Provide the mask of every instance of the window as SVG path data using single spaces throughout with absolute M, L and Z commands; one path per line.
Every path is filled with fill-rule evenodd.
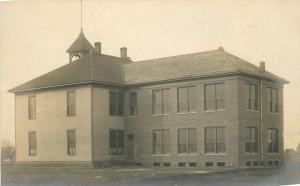
M 115 92 L 111 91 L 109 93 L 109 109 L 110 115 L 117 116 L 122 116 L 123 114 L 123 93 L 119 92 Z
M 247 167 L 251 166 L 251 162 L 250 161 L 246 161 L 246 165 Z
M 166 154 L 170 153 L 170 130 L 168 129 L 156 129 L 158 130 L 153 130 L 153 154 Z
M 257 85 L 253 84 L 246 84 L 246 90 L 245 88 L 246 97 L 247 109 L 250 110 L 258 110 L 258 92 Z
M 205 152 L 208 153 L 224 153 L 225 151 L 225 127 L 208 127 L 206 128 L 205 129 Z
M 186 167 L 186 162 L 179 162 L 178 165 L 180 167 Z
M 212 162 L 206 162 L 205 165 L 207 167 L 211 167 L 215 164 Z
M 120 155 L 124 154 L 124 130 L 120 129 L 110 129 L 109 132 L 109 138 L 110 154 L 115 155 Z
M 167 162 L 163 163 L 163 166 L 166 167 L 170 167 L 172 165 L 170 164 L 172 163 Z
M 133 116 L 137 115 L 137 93 L 135 92 L 130 92 L 129 97 L 129 115 Z
M 178 129 L 178 153 L 188 153 L 186 154 L 193 153 L 197 153 L 197 139 L 196 128 L 180 128 L 182 129 Z
M 189 167 L 197 167 L 197 163 L 195 162 L 190 162 L 189 165 Z
M 278 145 L 279 147 L 278 140 L 278 129 L 273 128 L 269 128 L 271 129 L 268 129 L 267 138 L 267 149 L 269 153 L 278 153 L 279 148 Z
M 154 164 L 153 162 L 153 166 L 157 167 L 160 166 L 160 163 L 155 162 Z
M 34 131 L 30 131 L 29 134 L 29 156 L 36 156 L 37 154 L 37 141 L 36 132 Z
M 68 91 L 67 94 L 67 116 L 75 116 L 76 114 L 76 95 L 75 91 Z
M 274 88 L 267 88 L 267 100 L 268 108 L 269 112 L 274 113 L 279 113 L 279 109 L 278 96 L 278 90 Z
M 194 112 L 196 109 L 196 88 L 194 87 L 181 87 L 179 88 L 178 89 L 178 94 L 177 98 L 178 110 L 179 113 L 190 112 Z
M 225 166 L 225 162 L 217 162 L 217 166 L 220 167 L 224 167 Z
M 258 151 L 258 143 L 257 136 L 258 138 L 257 132 L 257 128 L 255 127 L 247 127 L 246 130 L 246 145 L 245 149 L 247 153 L 257 153 Z
M 36 117 L 36 96 L 29 96 L 28 99 L 28 115 L 29 119 L 35 119 Z
M 152 93 L 152 110 L 153 114 L 166 114 L 170 112 L 169 94 L 169 89 L 160 89 L 158 90 L 153 90 Z
M 256 161 L 254 161 L 253 164 L 253 166 L 258 166 L 258 162 Z
M 71 130 L 67 130 L 67 154 L 70 155 L 76 155 L 76 133 L 75 129 L 69 129 Z
M 220 83 L 216 84 L 211 84 L 205 85 L 205 109 L 206 111 L 217 110 L 224 110 L 225 106 L 225 101 L 224 90 L 225 84 L 223 83 Z

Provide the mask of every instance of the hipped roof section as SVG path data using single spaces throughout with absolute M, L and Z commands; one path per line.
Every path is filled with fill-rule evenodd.
M 127 60 L 117 57 L 96 53 L 90 54 L 81 58 L 76 61 L 72 62 L 34 79 L 9 90 L 11 92 L 19 92 L 42 89 L 84 83 L 98 83 L 121 86 L 137 85 L 162 82 L 167 81 L 172 81 L 197 78 L 223 75 L 230 74 L 240 74 L 258 77 L 261 78 L 280 83 L 289 83 L 286 80 L 278 76 L 267 71 L 261 73 L 260 68 L 223 50 L 214 50 L 210 51 L 196 53 L 163 58 L 134 62 L 130 62 Z

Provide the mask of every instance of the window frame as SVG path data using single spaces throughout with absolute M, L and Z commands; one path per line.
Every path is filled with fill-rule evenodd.
M 245 152 L 249 154 L 257 154 L 259 151 L 258 144 L 259 146 L 258 141 L 258 127 L 246 127 L 246 134 L 248 138 L 249 136 L 248 140 L 246 137 L 245 148 Z M 252 139 L 253 135 L 252 137 L 253 128 L 255 132 L 254 133 L 255 137 L 254 135 L 255 142 L 252 142 Z
M 197 97 L 196 89 L 197 91 L 196 86 L 181 86 L 183 87 L 178 87 L 177 90 L 177 113 L 195 113 L 197 109 L 197 102 L 196 95 Z M 180 89 L 186 89 L 186 97 L 187 99 L 185 100 L 187 105 L 187 107 L 186 111 L 181 111 L 180 106 L 181 101 L 180 100 Z M 191 89 L 195 89 L 193 90 L 194 92 L 194 97 L 195 101 L 191 100 L 191 93 L 190 95 Z M 195 108 L 191 109 L 191 102 L 195 103 L 194 104 L 194 107 Z
M 267 102 L 268 106 L 267 106 L 269 114 L 270 113 L 280 113 L 279 95 L 279 89 L 277 88 L 271 87 L 267 87 L 267 100 L 266 98 Z M 274 94 L 273 96 L 273 91 L 275 91 L 275 95 Z M 274 96 L 275 96 L 275 99 L 273 103 L 273 101 Z M 273 109 L 273 105 L 274 104 L 274 111 Z M 269 94 L 270 91 L 270 96 Z
M 205 154 L 225 154 L 226 152 L 226 127 L 224 126 L 220 126 L 216 127 L 212 126 L 213 127 L 205 127 L 204 130 L 204 142 Z M 207 138 L 207 129 L 213 129 L 214 131 L 214 139 L 213 137 L 214 142 L 207 143 L 208 139 Z M 218 143 L 218 140 L 220 136 L 218 136 L 218 129 L 222 129 L 224 131 L 223 138 L 224 136 L 224 140 L 223 143 Z M 213 144 L 214 146 L 214 151 L 208 151 L 208 144 Z M 219 147 L 221 147 L 225 150 L 223 151 L 219 150 Z M 220 144 L 223 144 L 223 146 L 220 146 Z
M 248 111 L 259 111 L 259 103 L 258 105 L 259 97 L 259 89 L 257 84 L 253 83 L 245 83 L 245 85 L 247 88 L 245 93 L 246 105 L 247 108 L 245 109 Z M 254 99 L 252 99 L 252 90 L 254 87 Z M 253 107 L 255 108 L 252 108 L 252 102 L 254 102 L 254 106 Z M 248 89 L 248 93 L 247 91 Z M 248 98 L 247 96 L 248 94 Z
M 76 156 L 77 152 L 77 140 L 76 129 L 69 129 L 65 130 L 67 131 L 67 155 L 70 156 Z
M 197 128 L 193 127 L 189 128 L 178 128 L 177 131 L 177 153 L 180 154 L 196 154 L 198 153 L 198 149 L 197 132 Z M 185 144 L 181 144 L 180 141 L 180 130 L 185 130 L 186 132 L 185 136 L 186 136 L 185 142 L 186 142 Z M 195 132 L 195 136 L 194 136 L 196 144 L 192 144 L 190 140 L 192 139 L 190 138 L 192 130 L 196 130 L 193 132 Z M 184 152 L 179 149 L 181 149 L 180 145 L 185 145 L 186 147 L 186 151 Z M 190 150 L 192 149 L 191 145 L 195 145 L 195 149 L 194 151 Z
M 125 130 L 123 129 L 118 129 L 110 128 L 109 131 L 109 141 L 108 139 L 109 145 L 109 154 L 112 155 L 124 155 L 125 153 Z M 112 139 L 112 135 L 114 131 L 115 133 L 115 139 L 113 139 L 113 141 L 111 141 Z M 121 142 L 120 144 L 120 139 L 122 139 Z M 113 142 L 114 140 L 115 144 L 113 144 Z
M 29 131 L 28 134 L 28 156 L 37 156 L 37 135 L 36 131 Z
M 67 115 L 68 117 L 72 117 L 76 116 L 76 91 L 74 90 L 71 90 L 67 91 Z M 71 94 L 75 95 L 74 96 L 72 101 L 72 99 Z
M 225 82 L 219 82 L 215 83 L 210 83 L 204 84 L 204 111 L 208 112 L 217 111 L 225 111 L 226 105 L 225 87 Z M 214 98 L 211 100 L 214 105 L 213 104 L 213 109 L 208 109 L 207 106 L 208 105 L 207 101 L 208 101 L 207 97 L 207 93 L 206 91 L 208 86 L 213 86 L 213 88 Z M 218 99 L 217 92 L 217 86 L 219 85 L 223 85 L 223 99 Z M 223 108 L 218 108 L 218 101 L 223 101 Z
M 152 115 L 166 115 L 171 113 L 170 96 L 170 88 L 158 88 L 160 89 L 156 89 L 152 90 Z M 155 109 L 157 104 L 154 103 L 156 103 L 155 98 L 155 94 L 153 93 L 157 91 L 159 91 L 160 97 L 161 95 L 161 101 L 160 106 L 161 111 L 160 113 L 156 113 L 156 109 Z M 164 94 L 167 94 L 168 97 L 165 100 L 164 98 L 166 95 Z
M 31 120 L 35 120 L 36 118 L 36 95 L 29 95 L 28 98 L 28 119 Z M 34 104 L 32 104 L 32 102 L 34 99 Z M 31 99 L 34 98 L 33 100 Z
M 124 114 L 124 93 L 121 91 L 114 90 L 110 90 L 109 93 L 109 115 L 112 116 L 123 116 Z M 114 99 L 114 104 L 111 103 L 112 99 L 110 98 L 113 98 L 113 97 L 110 96 L 113 94 L 114 94 Z M 113 112 L 112 110 L 111 108 L 113 108 Z
M 268 128 L 267 131 L 267 152 L 270 153 L 279 153 L 279 137 L 278 132 L 279 132 L 278 128 Z M 274 136 L 273 131 L 274 133 L 275 131 L 275 143 L 273 138 Z M 269 135 L 269 130 L 271 133 L 271 135 Z M 270 136 L 270 141 L 269 139 Z
M 153 130 L 152 131 L 152 154 L 155 155 L 169 155 L 171 152 L 171 142 L 170 144 L 171 136 L 171 130 L 169 129 L 155 129 Z M 157 139 L 159 139 L 158 137 L 154 138 L 154 136 L 158 134 L 154 132 L 159 132 L 161 141 L 161 144 L 156 143 Z M 158 153 L 156 150 L 156 145 L 161 145 L 160 150 Z M 164 143 L 167 142 L 169 143 Z
M 138 112 L 138 96 L 136 91 L 132 92 L 129 92 L 129 104 L 128 104 L 129 106 L 128 111 L 129 109 L 129 114 L 127 115 L 132 116 L 137 116 Z M 135 97 L 135 101 L 134 102 L 136 103 L 131 103 L 133 102 L 132 98 Z M 136 96 L 133 96 L 134 95 Z

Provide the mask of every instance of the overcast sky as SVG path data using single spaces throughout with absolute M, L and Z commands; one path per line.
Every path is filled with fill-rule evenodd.
M 119 56 L 119 48 L 124 46 L 128 47 L 128 55 L 134 60 L 141 60 L 196 52 L 217 49 L 220 45 L 227 51 L 256 65 L 261 61 L 266 61 L 266 69 L 292 82 L 284 87 L 284 122 L 285 148 L 295 148 L 300 139 L 300 33 L 300 1 L 267 1 L 255 0 L 250 2 L 233 0 L 223 1 L 194 0 L 170 1 L 157 0 L 149 1 L 126 0 L 118 1 L 106 1 L 84 0 L 83 9 L 83 21 L 84 33 L 91 43 L 98 41 L 102 42 L 103 53 Z M 68 63 L 68 56 L 65 51 L 78 36 L 80 29 L 80 0 L 46 0 L 41 1 L 22 1 L 0 2 L 0 85 L 1 89 L 0 96 L 0 107 L 1 137 L 7 139 L 14 143 L 14 95 L 6 91 L 11 88 L 32 79 Z

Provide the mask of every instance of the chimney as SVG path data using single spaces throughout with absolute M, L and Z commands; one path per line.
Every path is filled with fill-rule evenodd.
M 127 48 L 126 47 L 122 47 L 121 49 L 120 47 L 120 57 L 124 59 L 127 59 Z
M 101 42 L 95 42 L 94 45 L 95 45 L 95 49 L 96 53 L 101 54 Z
M 260 72 L 265 72 L 265 63 L 266 62 L 262 61 L 260 63 Z

